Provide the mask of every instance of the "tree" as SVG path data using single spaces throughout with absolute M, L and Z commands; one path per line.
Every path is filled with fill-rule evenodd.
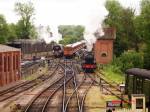
M 106 9 L 110 12 L 109 13 L 105 20 L 104 19 L 104 24 L 111 27 L 115 27 L 117 30 L 116 39 L 114 45 L 114 53 L 118 56 L 123 52 L 124 52 L 125 49 L 127 49 L 127 46 L 124 42 L 122 38 L 121 40 L 121 35 L 123 31 L 122 30 L 121 15 L 123 9 L 119 2 L 117 1 L 106 1 L 105 5 Z
M 72 44 L 78 41 L 77 38 L 71 37 L 64 37 L 64 39 L 59 41 L 59 43 L 64 45 L 71 44 Z
M 147 45 L 147 46 L 144 52 L 144 68 L 149 69 L 150 71 L 150 45 Z M 149 42 L 149 44 L 150 44 L 150 43 Z
M 83 26 L 79 25 L 75 26 L 76 25 L 60 25 L 58 28 L 60 34 L 62 34 L 63 40 L 60 41 L 61 44 L 66 44 L 64 45 L 69 44 L 70 44 L 74 43 L 83 39 L 84 32 L 85 28 Z
M 0 15 L 0 43 L 5 43 L 7 40 L 9 35 L 8 32 L 9 30 L 5 19 L 3 15 Z
M 144 52 L 144 68 L 149 69 L 150 69 L 150 9 L 149 11 L 150 7 L 150 1 L 148 0 L 142 0 L 141 3 L 141 13 L 139 17 L 140 21 L 140 23 L 139 23 L 141 27 L 141 29 L 140 33 L 143 38 L 146 45 L 146 48 Z
M 18 38 L 16 32 L 17 31 L 16 26 L 15 24 L 11 23 L 12 24 L 8 24 L 8 32 L 9 36 L 8 37 L 8 41 L 11 41 Z
M 15 4 L 15 10 L 17 14 L 21 16 L 21 19 L 18 21 L 17 26 L 17 31 L 18 29 L 17 34 L 19 38 L 27 39 L 32 38 L 33 38 L 37 36 L 35 32 L 36 32 L 35 28 L 33 24 L 33 22 L 34 10 L 35 10 L 33 6 L 33 3 L 30 2 L 26 3 L 21 3 L 19 2 Z
M 139 49 L 139 43 L 141 43 L 141 39 L 136 32 L 136 28 L 134 20 L 135 18 L 134 10 L 130 8 L 126 8 L 122 7 L 118 1 L 106 1 L 105 7 L 106 7 L 109 12 L 109 13 L 105 20 L 104 19 L 104 24 L 111 27 L 116 27 L 117 31 L 116 38 L 114 45 L 114 54 L 115 52 L 116 56 L 120 56 L 123 52 L 129 49 L 135 49 L 137 52 Z

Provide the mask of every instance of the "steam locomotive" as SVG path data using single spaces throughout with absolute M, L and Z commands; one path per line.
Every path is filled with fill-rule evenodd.
M 94 71 L 96 68 L 96 63 L 94 58 L 94 54 L 91 52 L 86 52 L 85 55 L 84 60 L 82 64 L 82 70 L 83 68 L 84 72 L 89 73 L 94 72 Z
M 61 45 L 57 44 L 53 46 L 53 53 L 54 57 L 59 58 L 63 56 L 63 47 Z

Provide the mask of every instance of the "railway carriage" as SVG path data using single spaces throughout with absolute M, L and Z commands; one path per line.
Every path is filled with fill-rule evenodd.
M 129 97 L 131 100 L 131 94 L 145 94 L 146 100 L 146 105 L 150 110 L 150 71 L 145 69 L 133 68 L 132 69 L 128 69 L 126 72 L 125 80 L 126 80 L 125 91 L 126 95 L 127 93 Z
M 74 56 L 76 52 L 77 52 L 86 47 L 85 41 L 81 41 L 73 44 L 71 44 L 64 46 L 64 55 L 66 58 L 70 58 Z

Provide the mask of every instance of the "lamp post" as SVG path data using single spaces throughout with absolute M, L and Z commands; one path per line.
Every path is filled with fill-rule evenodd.
M 120 105 L 122 109 L 123 107 L 123 97 L 125 86 L 125 84 L 121 83 L 123 84 L 120 84 L 121 97 L 121 104 Z

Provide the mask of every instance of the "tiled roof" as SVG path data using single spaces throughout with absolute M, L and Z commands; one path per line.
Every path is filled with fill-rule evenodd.
M 13 47 L 12 47 L 0 44 L 0 52 L 4 52 L 15 51 L 19 51 L 21 50 Z

